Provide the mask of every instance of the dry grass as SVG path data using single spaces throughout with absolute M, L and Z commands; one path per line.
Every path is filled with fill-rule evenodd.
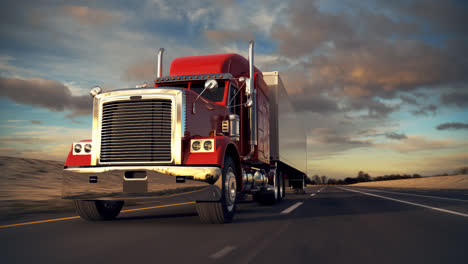
M 410 188 L 433 189 L 463 189 L 468 190 L 468 175 L 464 175 L 446 176 L 440 176 L 430 177 L 411 179 L 391 180 L 387 181 L 367 182 L 354 184 L 352 186 L 380 187 L 405 188 Z

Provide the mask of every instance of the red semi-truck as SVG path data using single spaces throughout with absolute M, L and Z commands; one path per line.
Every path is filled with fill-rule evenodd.
M 90 93 L 93 98 L 93 120 L 92 139 L 73 143 L 64 167 L 63 178 L 63 198 L 73 200 L 77 213 L 85 220 L 112 220 L 118 215 L 125 200 L 156 199 L 180 203 L 194 201 L 201 221 L 205 223 L 224 223 L 232 221 L 236 210 L 236 203 L 251 196 L 254 200 L 264 204 L 278 203 L 284 198 L 286 185 L 301 191 L 305 185 L 306 144 L 304 130 L 294 111 L 278 72 L 263 73 L 254 66 L 254 43 L 250 42 L 249 60 L 237 54 L 221 54 L 175 58 L 171 64 L 169 76 L 162 76 L 163 49 L 159 50 L 157 76 L 153 87 L 140 86 L 136 88 L 116 90 L 105 92 L 99 87 L 93 88 Z

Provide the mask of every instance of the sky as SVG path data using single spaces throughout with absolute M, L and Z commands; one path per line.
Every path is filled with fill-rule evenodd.
M 354 177 L 361 170 L 375 176 L 398 173 L 433 175 L 453 171 L 468 164 L 468 33 L 468 2 L 461 0 L 397 0 L 393 1 L 377 0 L 252 0 L 191 1 L 173 0 L 114 1 L 76 1 L 42 0 L 34 1 L 2 1 L 0 16 L 0 155 L 64 161 L 72 142 L 91 137 L 91 98 L 88 91 L 97 84 L 107 90 L 134 86 L 144 82 L 151 83 L 155 78 L 156 53 L 161 46 L 165 48 L 164 73 L 168 75 L 168 66 L 175 57 L 230 52 L 247 56 L 249 39 L 256 40 L 256 66 L 263 71 L 280 71 L 291 99 L 298 112 L 297 117 L 304 121 L 307 137 L 307 173 L 337 178 Z

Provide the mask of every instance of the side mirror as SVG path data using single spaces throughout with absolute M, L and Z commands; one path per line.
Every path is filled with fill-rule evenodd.
M 205 82 L 203 91 L 200 93 L 194 101 L 193 103 L 192 110 L 193 114 L 197 113 L 196 112 L 195 104 L 196 102 L 203 93 L 207 90 L 211 91 L 216 89 L 219 87 L 218 82 L 214 79 L 210 79 Z
M 208 80 L 207 80 L 204 85 L 204 89 L 200 95 L 206 90 L 213 90 L 219 87 L 218 82 L 216 80 L 212 79 Z

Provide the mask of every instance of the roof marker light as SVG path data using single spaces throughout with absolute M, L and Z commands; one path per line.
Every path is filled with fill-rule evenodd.
M 94 97 L 99 94 L 102 93 L 102 88 L 98 86 L 95 86 L 90 92 L 90 96 L 93 97 Z

